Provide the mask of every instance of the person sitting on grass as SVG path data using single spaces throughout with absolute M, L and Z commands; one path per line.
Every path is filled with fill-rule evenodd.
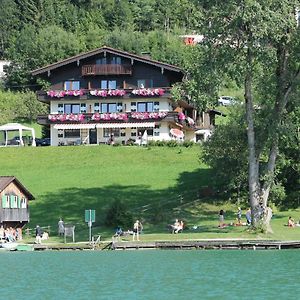
M 178 232 L 178 228 L 180 225 L 179 221 L 177 218 L 172 226 L 171 224 L 172 232 L 173 233 L 177 233 Z
M 184 222 L 181 220 L 179 223 L 178 227 L 177 225 L 177 230 L 174 232 L 177 233 L 182 232 L 184 227 Z
M 294 219 L 292 219 L 291 215 L 288 220 L 288 227 L 295 227 L 295 223 Z
M 123 234 L 122 228 L 119 226 L 117 226 L 115 233 L 113 237 L 114 238 L 118 238 L 116 239 L 120 240 L 120 238 Z

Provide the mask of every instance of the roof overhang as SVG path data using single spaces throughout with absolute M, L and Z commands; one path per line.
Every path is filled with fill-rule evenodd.
M 80 60 L 91 57 L 98 54 L 107 52 L 123 57 L 130 59 L 133 61 L 137 61 L 149 64 L 155 66 L 159 67 L 159 68 L 181 73 L 183 74 L 184 72 L 182 69 L 176 66 L 154 60 L 141 56 L 112 48 L 104 46 L 106 47 L 94 49 L 94 50 L 77 55 L 60 61 L 32 71 L 31 72 L 32 75 L 39 75 L 53 70 L 71 63 L 76 62 L 79 66 Z

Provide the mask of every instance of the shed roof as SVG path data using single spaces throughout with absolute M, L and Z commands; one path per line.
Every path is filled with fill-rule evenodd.
M 33 200 L 35 199 L 34 197 L 15 176 L 0 176 L 0 192 L 4 190 L 10 183 L 14 181 L 15 183 L 22 191 L 27 197 L 29 200 Z

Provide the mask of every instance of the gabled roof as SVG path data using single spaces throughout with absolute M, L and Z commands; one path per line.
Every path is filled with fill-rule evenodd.
M 14 182 L 22 191 L 27 197 L 30 201 L 31 200 L 35 199 L 33 195 L 27 190 L 15 176 L 0 176 L 0 192 L 4 190 L 10 183 L 14 181 Z
M 106 46 L 98 48 L 85 53 L 80 54 L 60 61 L 31 71 L 32 75 L 38 75 L 55 69 L 71 63 L 76 62 L 81 60 L 98 54 L 107 52 L 130 59 L 145 63 L 162 68 L 172 71 L 183 73 L 182 69 L 176 66 L 164 63 L 145 57 L 130 53 L 112 48 Z

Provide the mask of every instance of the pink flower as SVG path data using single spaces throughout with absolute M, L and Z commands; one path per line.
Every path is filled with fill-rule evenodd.
M 149 89 L 142 88 L 144 89 L 135 89 L 130 92 L 134 95 L 143 96 L 162 96 L 164 94 L 164 90 L 160 88 L 151 89 L 147 88 Z

